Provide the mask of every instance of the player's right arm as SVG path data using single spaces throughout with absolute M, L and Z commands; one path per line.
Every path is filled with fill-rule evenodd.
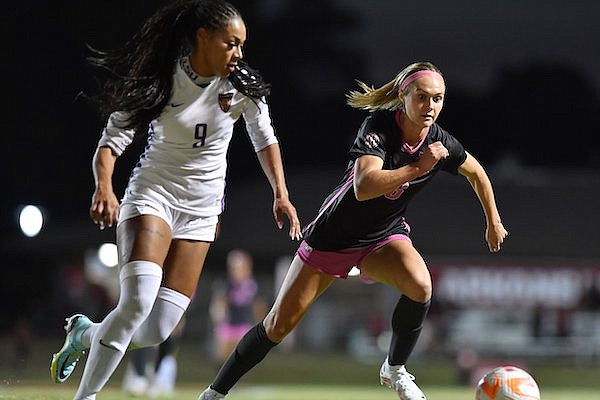
M 90 213 L 92 219 L 102 230 L 106 227 L 111 227 L 118 221 L 119 213 L 119 202 L 114 192 L 112 182 L 112 177 L 117 156 L 113 152 L 111 148 L 107 146 L 101 146 L 97 148 L 93 158 L 92 167 L 95 184 L 95 189 L 92 198 Z
M 448 151 L 439 141 L 431 144 L 421 152 L 419 159 L 414 163 L 406 165 L 396 169 L 388 170 L 383 170 L 383 159 L 374 155 L 365 155 L 361 156 L 356 160 L 354 170 L 354 190 L 356 199 L 360 201 L 368 200 L 381 196 L 398 188 L 403 184 L 412 180 L 429 172 L 439 160 L 448 156 Z
M 112 178 L 117 157 L 121 155 L 126 148 L 133 140 L 134 134 L 133 130 L 125 129 L 123 123 L 128 117 L 126 113 L 120 112 L 113 112 L 110 116 L 100 138 L 92 163 L 92 167 L 95 184 L 95 188 L 90 209 L 90 215 L 93 221 L 102 229 L 106 227 L 111 227 L 118 222 L 119 214 L 119 202 L 114 192 L 112 182 Z

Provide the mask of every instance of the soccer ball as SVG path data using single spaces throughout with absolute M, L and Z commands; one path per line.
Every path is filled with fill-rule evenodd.
M 502 366 L 489 371 L 486 375 L 482 377 L 477 386 L 476 395 L 476 400 L 540 400 L 540 393 L 537 384 L 531 375 L 522 369 L 512 366 Z

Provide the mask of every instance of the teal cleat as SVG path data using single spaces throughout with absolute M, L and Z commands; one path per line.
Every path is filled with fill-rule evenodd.
M 56 383 L 62 383 L 66 381 L 72 373 L 76 365 L 80 358 L 87 350 L 81 341 L 83 332 L 92 325 L 92 321 L 83 314 L 76 314 L 66 319 L 65 332 L 66 330 L 66 338 L 63 346 L 58 352 L 53 355 L 50 370 L 52 380 Z

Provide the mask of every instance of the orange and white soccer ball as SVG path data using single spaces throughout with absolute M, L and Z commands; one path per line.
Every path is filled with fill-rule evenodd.
M 540 400 L 540 394 L 538 386 L 533 377 L 527 372 L 522 369 L 512 366 L 502 366 L 489 371 L 486 375 L 482 377 L 477 386 L 476 395 L 476 400 Z

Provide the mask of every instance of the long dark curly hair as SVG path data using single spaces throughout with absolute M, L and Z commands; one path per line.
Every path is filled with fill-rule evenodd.
M 122 121 L 124 129 L 133 129 L 138 134 L 145 134 L 151 121 L 158 116 L 167 103 L 172 92 L 174 68 L 179 59 L 189 54 L 194 46 L 196 31 L 201 27 L 213 32 L 224 28 L 230 20 L 241 16 L 238 10 L 228 2 L 220 0 L 176 0 L 160 9 L 146 21 L 140 30 L 122 47 L 108 51 L 100 51 L 88 45 L 92 54 L 87 59 L 91 66 L 104 70 L 107 74 L 102 83 L 100 93 L 94 96 L 85 96 L 97 106 L 104 117 L 115 111 L 124 111 L 129 116 L 126 121 Z M 257 71 L 240 61 L 228 78 L 234 87 L 243 94 L 256 99 L 269 95 L 271 86 L 266 83 Z

